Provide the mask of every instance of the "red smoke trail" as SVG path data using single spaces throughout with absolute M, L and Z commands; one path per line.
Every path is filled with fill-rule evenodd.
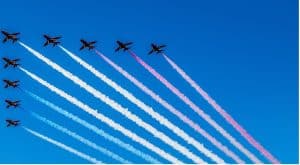
M 215 121 L 208 115 L 196 105 L 180 91 L 170 83 L 150 66 L 141 59 L 133 52 L 129 50 L 129 54 L 139 63 L 146 69 L 162 83 L 177 96 L 184 102 L 193 110 L 205 120 L 227 139 L 236 147 L 255 163 L 257 164 L 261 164 L 262 162 L 253 154 L 248 150 L 233 137 Z
M 164 54 L 162 54 L 163 56 L 167 61 L 181 76 L 184 79 L 204 98 L 220 115 L 238 131 L 248 142 L 258 150 L 260 151 L 262 155 L 263 155 L 273 163 L 275 164 L 279 164 L 280 162 L 270 153 L 261 145 L 240 125 L 218 104 L 217 105 L 216 101 L 212 98 L 189 76 L 174 62 Z

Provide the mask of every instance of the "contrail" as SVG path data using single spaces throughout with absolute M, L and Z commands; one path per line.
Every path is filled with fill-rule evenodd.
M 265 156 L 268 160 L 275 164 L 280 164 L 280 162 L 269 152 L 261 145 L 240 125 L 218 104 L 215 100 L 208 95 L 208 93 L 203 90 L 192 78 L 188 75 L 173 61 L 166 55 L 163 53 L 162 55 L 166 60 L 179 75 L 185 80 L 202 96 L 218 113 L 230 124 L 255 148 L 260 151 L 261 154 Z
M 57 146 L 62 149 L 74 154 L 92 163 L 97 164 L 104 164 L 100 161 L 99 161 L 96 159 L 75 149 L 68 146 L 58 141 L 52 139 L 46 136 L 39 133 L 28 128 L 23 126 L 24 130 L 31 134 L 52 144 Z
M 35 56 L 66 77 L 84 89 L 95 97 L 99 99 L 131 120 L 141 127 L 148 131 L 150 133 L 157 138 L 161 140 L 193 161 L 193 162 L 198 163 L 203 163 L 204 161 L 199 157 L 190 151 L 185 147 L 181 145 L 177 142 L 168 137 L 167 135 L 162 132 L 159 131 L 151 125 L 145 122 L 140 118 L 137 116 L 133 114 L 127 109 L 123 107 L 118 103 L 111 99 L 110 98 L 86 83 L 76 76 L 74 75 L 70 72 L 64 69 L 41 54 L 26 45 L 21 42 L 19 42 L 20 44 Z
M 126 78 L 134 84 L 139 88 L 145 93 L 147 94 L 156 101 L 175 115 L 185 123 L 195 130 L 203 136 L 209 141 L 222 151 L 227 155 L 240 164 L 244 164 L 246 163 L 242 160 L 225 146 L 208 133 L 197 124 L 190 119 L 178 110 L 163 99 L 157 94 L 155 93 L 141 82 L 139 81 L 134 77 L 122 68 L 116 64 L 100 52 L 96 52 L 99 56 L 111 66 L 124 76 Z
M 31 92 L 25 90 L 23 91 L 37 101 L 45 105 L 51 109 L 61 114 L 79 124 L 94 132 L 95 133 L 116 144 L 122 148 L 129 151 L 134 154 L 138 156 L 151 163 L 156 164 L 161 164 L 161 162 L 160 162 L 149 155 L 142 152 L 131 145 L 122 141 L 119 139 L 109 134 L 97 127 L 80 118 L 65 110 L 61 108 L 47 100 L 38 96 Z
M 38 113 L 31 112 L 31 115 L 35 118 L 52 127 L 63 133 L 68 135 L 73 138 L 90 147 L 114 159 L 124 164 L 132 164 L 132 162 L 130 162 L 127 160 L 126 160 L 118 155 L 96 144 L 72 131 L 71 131 L 64 127 L 48 119 L 37 114 Z
M 249 151 L 233 137 L 215 121 L 208 115 L 196 105 L 188 98 L 181 92 L 156 71 L 150 66 L 137 56 L 134 52 L 130 51 L 129 50 L 130 55 L 147 70 L 162 83 L 178 97 L 184 102 L 193 110 L 211 125 L 220 133 L 226 138 L 236 147 L 248 157 L 255 163 L 260 164 L 262 163 L 256 156 Z
M 25 69 L 21 67 L 18 68 L 34 80 L 36 81 L 58 95 L 67 100 L 74 105 L 80 108 L 108 125 L 114 129 L 121 132 L 124 135 L 128 137 L 149 149 L 165 159 L 173 163 L 182 164 L 182 162 L 178 160 L 178 159 L 161 149 L 153 145 L 153 144 L 142 138 L 136 134 L 125 128 L 111 119 L 98 112 L 97 110 L 93 109 L 76 98 L 70 95 L 58 88 L 49 83 L 32 73 Z
M 161 124 L 165 126 L 178 136 L 185 140 L 187 143 L 191 144 L 197 149 L 205 155 L 210 158 L 217 163 L 221 164 L 226 162 L 219 157 L 210 151 L 197 141 L 193 138 L 191 137 L 181 129 L 176 126 L 167 119 L 156 112 L 149 106 L 137 98 L 131 93 L 122 87 L 102 73 L 97 70 L 92 66 L 62 46 L 59 46 L 62 50 L 74 60 L 92 73 L 97 77 L 103 81 L 108 85 L 110 86 L 127 99 L 147 113 Z M 97 51 L 96 51 L 96 53 L 101 53 Z

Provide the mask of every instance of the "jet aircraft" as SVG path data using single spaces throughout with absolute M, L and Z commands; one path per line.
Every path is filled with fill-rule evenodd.
M 14 43 L 19 40 L 18 36 L 20 33 L 19 32 L 15 33 L 9 33 L 5 31 L 1 31 L 2 33 L 5 37 L 3 40 L 3 44 L 4 43 L 9 40 L 12 40 L 13 44 Z
M 16 120 L 6 119 L 7 127 L 14 126 L 15 127 L 19 125 L 20 124 L 20 120 Z
M 46 46 L 50 44 L 54 45 L 52 46 L 54 47 L 62 42 L 57 41 L 62 38 L 60 37 L 62 36 L 52 37 L 51 37 L 47 35 L 43 35 L 46 40 L 46 43 L 45 41 L 44 46 Z
M 16 108 L 20 106 L 20 100 L 14 101 L 6 99 L 5 101 L 7 104 L 6 108 L 8 108 L 12 107 Z
M 13 81 L 9 81 L 11 80 L 4 79 L 3 81 L 5 84 L 4 88 L 12 87 L 15 88 L 19 86 L 19 83 L 18 85 L 19 81 L 20 80 Z
M 79 41 L 82 43 L 82 47 L 81 45 L 80 50 L 83 50 L 84 48 L 88 48 L 88 50 L 91 50 L 95 48 L 95 45 L 94 44 L 98 41 L 93 41 L 89 42 L 82 39 Z
M 124 43 L 120 41 L 116 41 L 118 45 L 119 46 L 115 49 L 115 53 L 116 52 L 122 49 L 124 50 L 122 51 L 126 51 L 130 49 L 130 47 L 129 46 L 134 43 L 130 42 Z
M 161 49 L 167 46 L 165 45 L 157 45 L 152 43 L 151 45 L 151 49 L 148 54 L 150 55 L 150 54 L 154 53 L 154 52 L 158 54 L 163 52 L 165 50 Z
M 11 66 L 15 68 L 16 67 L 20 65 L 21 64 L 16 63 L 21 60 L 19 59 L 12 59 L 12 60 L 8 58 L 4 57 L 2 58 L 6 63 L 4 66 L 4 68 L 8 68 L 6 67 Z

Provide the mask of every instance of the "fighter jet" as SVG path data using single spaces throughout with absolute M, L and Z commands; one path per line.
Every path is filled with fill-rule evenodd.
M 17 120 L 6 119 L 7 127 L 14 126 L 15 127 L 19 125 L 20 123 L 19 122 L 21 121 Z
M 5 79 L 3 81 L 5 84 L 4 88 L 12 87 L 15 88 L 19 86 L 19 83 L 18 85 L 19 81 L 20 80 L 14 81 L 12 81 Z
M 124 50 L 122 51 L 126 51 L 130 49 L 130 47 L 129 46 L 134 43 L 131 42 L 123 43 L 120 41 L 116 41 L 118 45 L 119 46 L 115 49 L 115 53 L 116 52 L 122 49 Z
M 52 44 L 54 48 L 57 44 L 58 44 L 62 43 L 57 40 L 61 39 L 61 36 L 53 37 L 51 37 L 47 35 L 43 35 L 46 40 L 46 43 L 45 41 L 44 46 L 46 46 L 50 44 Z
M 8 108 L 12 107 L 17 108 L 19 105 L 20 107 L 20 100 L 14 101 L 13 101 L 6 99 L 5 101 L 7 104 L 6 108 Z
M 155 52 L 157 54 L 161 53 L 165 50 L 161 49 L 167 46 L 165 45 L 157 45 L 153 43 L 151 45 L 151 49 L 149 53 L 148 52 L 149 55 Z
M 11 65 L 11 66 L 15 68 L 16 67 L 20 65 L 21 64 L 16 63 L 21 60 L 19 59 L 13 59 L 11 60 L 5 57 L 3 58 L 2 58 L 6 63 L 4 66 L 4 68 L 6 68 Z
M 4 43 L 9 40 L 12 40 L 13 44 L 14 43 L 18 40 L 19 40 L 18 36 L 17 35 L 21 34 L 19 32 L 15 33 L 11 33 L 11 34 L 5 31 L 1 31 L 4 36 L 5 34 L 5 38 L 3 39 L 3 43 Z
M 82 43 L 82 47 L 81 45 L 80 50 L 83 50 L 84 48 L 88 48 L 88 50 L 94 49 L 95 48 L 94 44 L 98 41 L 94 41 L 88 42 L 82 39 L 79 41 Z

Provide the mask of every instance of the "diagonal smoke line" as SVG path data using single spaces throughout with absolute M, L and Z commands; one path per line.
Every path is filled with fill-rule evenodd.
M 223 128 L 215 121 L 208 115 L 195 104 L 181 92 L 161 75 L 157 72 L 150 66 L 146 63 L 133 52 L 129 50 L 130 55 L 140 64 L 147 70 L 163 84 L 178 97 L 194 111 L 212 126 L 221 134 L 227 139 L 229 140 L 231 144 L 232 144 L 242 152 L 250 159 L 255 163 L 260 164 L 262 163 L 257 157 L 248 150 L 241 144 Z
M 56 146 L 71 153 L 75 154 L 75 155 L 84 159 L 92 163 L 97 164 L 102 164 L 102 162 L 90 156 L 79 151 L 64 144 L 58 141 L 52 139 L 46 136 L 39 133 L 28 128 L 23 126 L 23 129 L 29 133 L 39 138 Z
M 94 132 L 95 133 L 116 144 L 122 148 L 129 151 L 134 154 L 153 164 L 161 164 L 161 162 L 160 162 L 149 155 L 142 152 L 131 145 L 122 141 L 119 139 L 109 134 L 97 127 L 80 118 L 65 110 L 61 108 L 47 100 L 38 96 L 35 94 L 26 90 L 23 91 L 37 101 L 45 105 L 51 109 L 70 119 L 79 124 Z
M 114 129 L 121 132 L 124 135 L 130 138 L 134 141 L 144 146 L 150 150 L 154 152 L 163 158 L 173 163 L 183 164 L 182 163 L 182 162 L 178 160 L 178 159 L 161 149 L 134 133 L 115 122 L 111 119 L 98 112 L 97 110 L 93 109 L 76 98 L 68 94 L 62 90 L 54 86 L 36 75 L 21 67 L 18 68 L 34 80 L 36 81 L 53 92 L 65 99 L 74 105 L 78 107 L 84 111 L 95 117 L 99 120 L 105 123 Z
M 64 52 L 83 67 L 88 70 L 98 78 L 100 79 L 115 90 L 141 109 L 145 112 L 147 113 L 161 124 L 165 126 L 178 136 L 185 140 L 188 144 L 192 144 L 197 150 L 201 152 L 205 155 L 210 158 L 218 164 L 225 163 L 223 159 L 213 153 L 206 148 L 205 148 L 203 144 L 200 143 L 183 131 L 183 130 L 176 126 L 167 119 L 156 112 L 149 106 L 137 98 L 131 93 L 122 87 L 102 73 L 97 70 L 92 66 L 71 52 L 62 46 L 59 46 Z M 100 53 L 97 50 L 96 53 Z
M 100 146 L 89 140 L 66 128 L 48 119 L 37 114 L 38 113 L 31 112 L 31 115 L 35 118 L 52 127 L 65 134 L 66 134 L 82 143 L 98 151 L 124 164 L 132 164 L 132 162 L 130 162 L 127 160 L 126 160 L 118 155 Z
M 118 103 L 111 99 L 82 80 L 68 71 L 58 65 L 38 52 L 21 42 L 18 43 L 30 52 L 39 59 L 44 62 L 51 67 L 76 84 L 84 89 L 95 97 L 102 101 L 125 116 L 126 117 L 134 122 L 138 125 L 146 130 L 150 133 L 155 137 L 161 140 L 191 160 L 196 163 L 203 163 L 204 161 L 199 157 L 180 144 L 176 141 L 172 139 L 162 132 L 159 131 L 151 125 L 145 122 L 140 118 L 132 113 L 127 109 L 122 106 Z
M 148 95 L 168 110 L 175 115 L 185 123 L 195 130 L 203 136 L 209 141 L 222 151 L 227 155 L 240 164 L 246 163 L 242 160 L 225 146 L 220 142 L 218 141 L 212 136 L 203 129 L 201 127 L 186 116 L 170 104 L 159 96 L 159 95 L 155 93 L 141 82 L 137 80 L 137 79 L 122 68 L 116 64 L 100 52 L 98 53 L 96 52 L 101 58 L 130 81 Z
M 275 164 L 280 164 L 280 162 L 268 151 L 261 145 L 240 125 L 218 104 L 215 100 L 208 95 L 208 93 L 203 90 L 189 75 L 185 73 L 183 69 L 182 69 L 173 61 L 166 55 L 163 53 L 162 55 L 166 60 L 179 75 L 186 81 L 203 97 L 219 114 L 230 124 L 255 148 L 260 151 L 261 154 L 265 156 L 268 160 Z

